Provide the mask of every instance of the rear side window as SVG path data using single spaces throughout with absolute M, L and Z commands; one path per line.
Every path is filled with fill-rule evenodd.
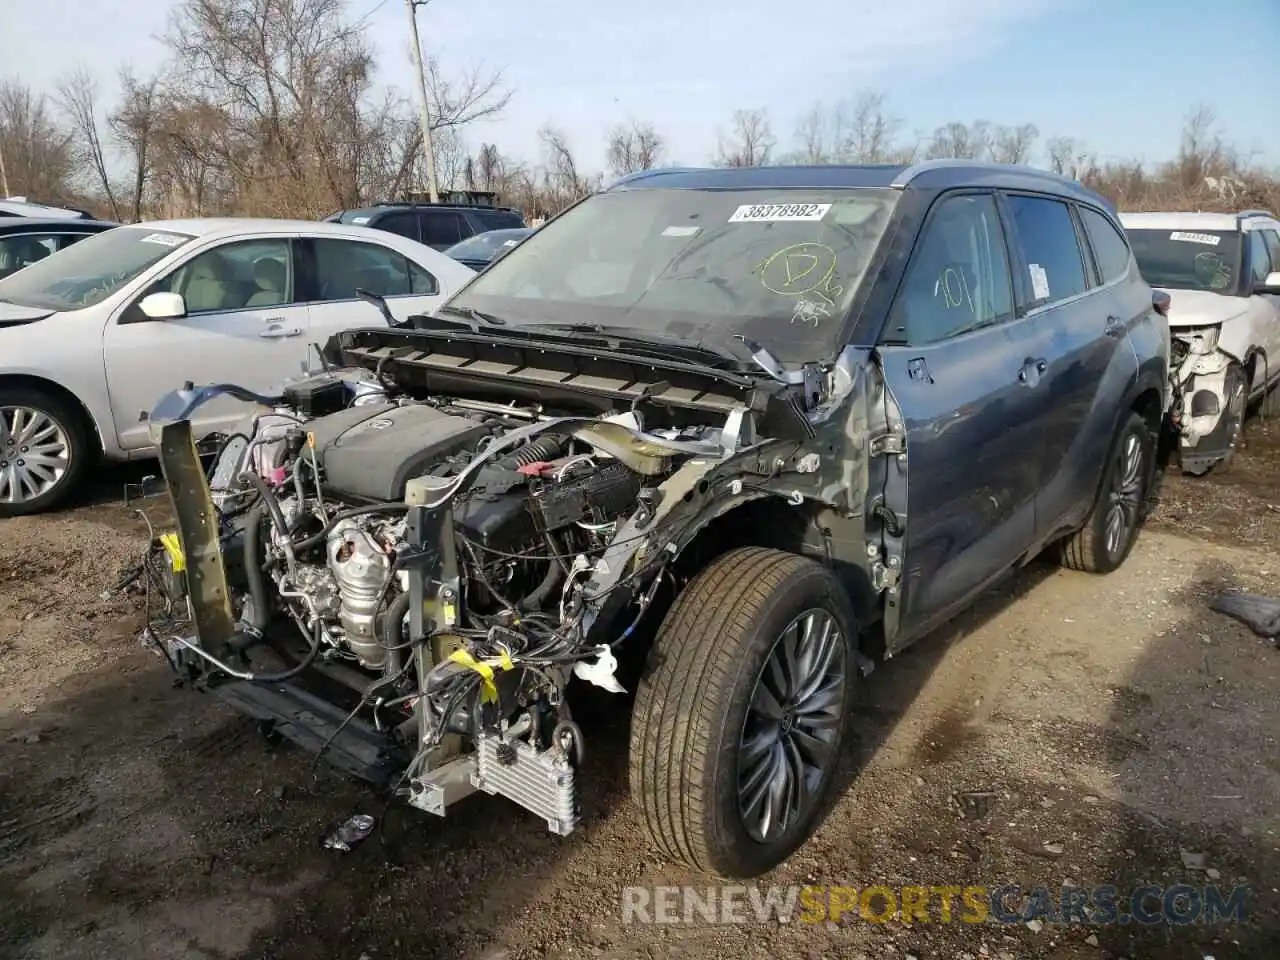
M 1107 218 L 1095 211 L 1081 206 L 1079 210 L 1104 283 L 1119 279 L 1127 274 L 1130 261 L 1130 251 L 1126 240 Z
M 1087 287 L 1084 263 L 1069 209 L 1065 203 L 1044 198 L 1013 195 L 1008 198 L 1030 282 L 1033 306 L 1043 306 L 1083 293 Z
M 376 228 L 415 240 L 419 240 L 417 220 L 412 213 L 392 213 L 384 216 L 376 220 L 373 224 Z
M 422 242 L 429 245 L 452 245 L 471 233 L 470 229 L 464 231 L 462 219 L 457 213 L 442 211 L 421 211 L 419 215 L 422 228 Z
M 477 209 L 470 212 L 482 225 L 482 230 L 521 228 L 525 225 L 521 216 L 508 211 L 481 209 Z
M 938 342 L 1012 317 L 1012 295 L 1005 245 L 994 200 L 990 195 L 952 197 L 941 201 L 930 216 L 912 258 L 895 310 L 897 335 L 913 346 Z

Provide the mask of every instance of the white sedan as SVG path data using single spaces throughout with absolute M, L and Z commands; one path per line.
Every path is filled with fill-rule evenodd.
M 155 456 L 144 414 L 161 395 L 186 382 L 233 382 L 265 394 L 317 363 L 316 348 L 341 329 L 386 323 L 378 309 L 358 297 L 357 289 L 383 296 L 397 321 L 433 311 L 475 275 L 473 270 L 420 243 L 384 231 L 331 223 L 261 219 L 196 219 L 153 222 L 117 227 L 82 241 L 0 280 L 0 517 L 37 513 L 57 504 L 73 491 L 95 459 L 128 460 Z M 227 430 L 244 408 L 230 399 L 204 406 L 193 426 L 199 436 Z

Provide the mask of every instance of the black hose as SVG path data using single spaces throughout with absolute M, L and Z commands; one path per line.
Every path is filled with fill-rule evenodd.
M 251 471 L 246 471 L 242 476 L 247 476 L 258 491 L 271 516 L 272 521 L 281 535 L 287 535 L 289 528 L 285 521 L 277 498 L 266 480 L 256 473 Z
M 298 675 L 311 666 L 318 656 L 322 645 L 322 627 L 318 622 L 311 634 L 310 646 L 307 654 L 302 661 L 287 670 L 275 673 L 253 673 L 249 678 L 251 682 L 260 683 L 276 683 L 288 680 Z M 244 634 L 244 642 L 246 646 L 257 640 Z M 239 637 L 233 637 L 232 643 L 236 642 Z M 303 627 L 299 621 L 300 630 Z
M 529 612 L 538 610 L 547 599 L 562 583 L 566 575 L 566 570 L 562 563 L 552 559 L 548 564 L 547 572 L 540 584 L 530 593 L 519 602 L 518 606 L 521 612 Z M 554 551 L 556 547 L 554 541 L 550 541 L 550 534 L 548 538 Z
M 264 630 L 268 621 L 268 598 L 263 575 L 263 559 L 260 543 L 261 529 L 269 500 L 264 498 L 252 507 L 247 517 L 243 543 L 245 575 L 252 604 L 252 617 L 249 624 L 259 633 Z M 235 646 L 234 637 L 231 645 Z
M 382 643 L 387 652 L 386 672 L 391 675 L 396 675 L 403 669 L 401 631 L 403 620 L 409 609 L 411 594 L 406 591 L 397 596 L 386 609 L 381 625 Z
M 544 436 L 520 447 L 514 452 L 498 461 L 496 465 L 509 469 L 515 469 L 535 463 L 553 460 L 561 454 L 564 444 L 563 439 L 553 436 Z

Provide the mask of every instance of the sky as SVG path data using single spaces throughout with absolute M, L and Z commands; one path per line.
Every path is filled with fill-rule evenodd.
M 737 0 L 433 0 L 417 12 L 423 45 L 449 73 L 480 65 L 499 70 L 514 95 L 501 118 L 468 128 L 469 145 L 492 141 L 510 156 L 538 160 L 537 129 L 549 121 L 565 131 L 582 168 L 602 168 L 606 136 L 612 124 L 632 118 L 652 122 L 667 141 L 667 162 L 702 165 L 710 160 L 735 108 L 766 108 L 781 150 L 790 149 L 796 122 L 817 100 L 830 104 L 873 88 L 884 93 L 889 113 L 903 119 L 903 132 L 926 134 L 949 120 L 1037 124 L 1042 138 L 1071 135 L 1104 160 L 1161 161 L 1177 150 L 1183 117 L 1198 102 L 1214 108 L 1224 137 L 1270 166 L 1280 164 L 1280 0 Z M 0 77 L 15 77 L 37 89 L 52 90 L 60 74 L 83 65 L 100 78 L 109 97 L 122 63 L 143 74 L 160 66 L 167 53 L 157 38 L 176 0 L 0 0 Z M 413 73 L 404 0 L 346 0 L 351 16 L 368 16 L 369 38 L 378 52 L 379 82 L 412 94 Z

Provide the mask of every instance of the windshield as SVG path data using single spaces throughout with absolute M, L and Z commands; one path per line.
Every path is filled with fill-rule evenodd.
M 1126 230 L 1143 278 L 1152 286 L 1184 290 L 1207 291 L 1230 295 L 1236 291 L 1241 250 L 1240 233 L 1228 231 L 1178 231 L 1147 229 Z
M 444 251 L 450 257 L 461 260 L 487 261 L 499 254 L 514 247 L 532 231 L 528 229 L 501 229 L 478 234 L 456 244 Z
M 886 189 L 804 189 L 725 191 L 672 189 L 637 189 L 595 195 L 543 227 L 491 265 L 454 297 L 453 306 L 482 310 L 514 325 L 586 323 L 733 349 L 732 336 L 743 335 L 767 345 L 782 361 L 803 362 L 834 352 L 834 338 L 889 219 L 899 193 Z
M 192 239 L 190 235 L 150 229 L 144 226 L 122 226 L 88 237 L 13 274 L 0 281 L 0 301 L 55 310 L 75 310 L 95 305 L 110 296 L 149 267 Z

